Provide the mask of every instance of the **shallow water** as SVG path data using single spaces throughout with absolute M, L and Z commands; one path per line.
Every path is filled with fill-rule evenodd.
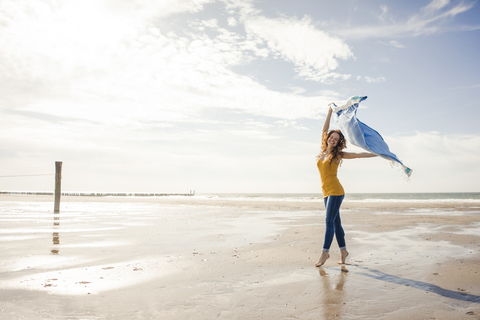
M 47 285 L 35 288 L 36 279 L 54 277 L 58 272 L 63 270 L 63 278 L 72 278 L 76 275 L 83 277 L 85 282 L 91 282 L 94 273 L 114 265 L 129 263 L 134 267 L 141 261 L 149 266 L 164 265 L 174 257 L 218 251 L 229 248 L 266 241 L 271 237 L 288 227 L 291 222 L 316 213 L 310 212 L 303 212 L 294 215 L 290 212 L 251 211 L 247 210 L 232 212 L 232 209 L 213 207 L 175 206 L 148 203 L 100 203 L 68 202 L 63 207 L 61 213 L 55 214 L 51 213 L 51 203 L 47 202 L 28 203 L 3 201 L 0 210 L 0 242 L 3 248 L 0 266 L 0 273 L 4 275 L 8 274 L 8 280 L 2 281 L 2 288 L 29 289 L 74 294 L 78 291 L 71 288 L 62 291 L 59 286 Z M 112 289 L 112 284 L 103 286 L 87 286 L 92 293 Z M 133 280 L 117 282 L 116 287 L 131 285 Z M 154 276 L 143 273 L 144 277 L 139 277 L 137 281 L 145 281 Z M 121 277 L 124 271 L 117 265 L 115 277 Z M 84 268 L 90 268 L 90 272 L 83 272 Z M 82 287 L 78 292 L 85 291 Z

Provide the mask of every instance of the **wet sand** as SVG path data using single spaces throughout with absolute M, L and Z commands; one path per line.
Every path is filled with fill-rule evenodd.
M 319 201 L 255 201 L 190 197 L 130 198 L 62 197 L 61 214 L 53 214 L 53 199 L 49 196 L 0 195 L 0 238 L 2 258 L 0 264 L 0 319 L 345 319 L 480 319 L 480 204 L 463 202 L 344 202 L 341 213 L 350 254 L 346 265 L 338 266 L 339 254 L 336 243 L 332 244 L 331 257 L 322 268 L 314 268 L 321 251 L 324 228 L 323 204 Z

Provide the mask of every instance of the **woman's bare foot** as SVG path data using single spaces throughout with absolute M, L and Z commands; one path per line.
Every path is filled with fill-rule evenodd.
M 345 264 L 346 262 L 346 258 L 349 254 L 347 250 L 346 249 L 344 250 L 339 251 L 341 252 L 341 260 L 337 263 L 340 264 Z
M 322 251 L 322 253 L 317 264 L 314 265 L 317 267 L 319 267 L 323 265 L 330 256 L 328 252 Z

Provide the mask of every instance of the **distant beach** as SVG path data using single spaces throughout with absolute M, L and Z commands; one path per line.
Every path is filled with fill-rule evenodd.
M 321 252 L 325 217 L 322 199 L 318 194 L 198 194 L 191 196 L 62 196 L 59 214 L 53 214 L 53 195 L 0 194 L 0 240 L 2 251 L 0 266 L 0 299 L 2 319 L 327 319 L 480 319 L 480 193 L 424 194 L 348 194 L 343 205 L 342 218 L 347 237 L 348 263 L 342 266 L 337 265 L 339 254 L 334 240 L 332 256 L 321 269 L 313 267 Z

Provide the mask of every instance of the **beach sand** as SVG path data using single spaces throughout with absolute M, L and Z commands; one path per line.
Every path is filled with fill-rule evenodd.
M 60 214 L 53 214 L 53 196 L 0 195 L 0 238 L 2 258 L 0 264 L 0 319 L 361 319 L 480 319 L 480 206 L 478 202 L 380 202 L 344 201 L 341 214 L 350 254 L 346 265 L 338 266 L 339 252 L 334 239 L 330 258 L 321 269 L 314 266 L 320 256 L 324 232 L 324 210 L 322 201 L 278 201 L 215 199 L 196 197 L 121 198 L 117 197 L 62 197 Z

